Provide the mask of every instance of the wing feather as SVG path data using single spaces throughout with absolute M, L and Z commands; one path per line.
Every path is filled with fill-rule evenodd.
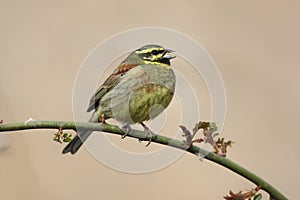
M 121 65 L 117 68 L 114 71 L 96 91 L 90 100 L 87 112 L 89 112 L 98 108 L 100 102 L 104 95 L 106 94 L 117 85 L 120 81 L 122 76 L 131 69 L 138 65 L 136 64 L 121 63 Z

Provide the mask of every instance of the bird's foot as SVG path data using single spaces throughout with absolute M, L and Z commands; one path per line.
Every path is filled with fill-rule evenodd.
M 141 123 L 142 127 L 143 125 L 144 131 L 145 132 L 148 134 L 149 138 L 149 140 L 147 144 L 146 143 L 146 147 L 150 145 L 152 141 L 152 138 L 153 140 L 156 136 L 156 134 L 149 129 L 144 123 Z M 140 139 L 139 141 L 141 141 Z
M 121 128 L 125 131 L 125 135 L 124 133 L 121 137 L 121 139 L 123 139 L 128 135 L 132 134 L 133 131 L 131 127 L 129 126 L 131 125 L 123 125 Z

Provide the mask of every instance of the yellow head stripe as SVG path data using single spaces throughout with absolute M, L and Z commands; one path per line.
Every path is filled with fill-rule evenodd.
M 146 64 L 150 64 L 159 65 L 162 67 L 164 67 L 169 68 L 170 66 L 170 65 L 159 62 L 152 61 L 148 61 L 144 60 L 145 65 Z
M 164 48 L 160 48 L 154 47 L 153 48 L 149 48 L 140 50 L 138 50 L 135 52 L 141 54 L 144 53 L 149 53 L 153 50 L 158 50 L 159 51 L 164 50 Z

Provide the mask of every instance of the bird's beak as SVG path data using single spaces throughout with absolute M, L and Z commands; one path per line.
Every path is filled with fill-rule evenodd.
M 165 49 L 165 51 L 163 57 L 163 58 L 170 59 L 176 58 L 176 56 L 168 53 L 176 52 L 174 51 L 169 49 Z

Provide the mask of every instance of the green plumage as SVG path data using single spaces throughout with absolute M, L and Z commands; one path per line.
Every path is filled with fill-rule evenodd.
M 169 105 L 173 95 L 175 87 L 175 76 L 172 69 L 169 67 L 161 67 L 157 65 L 139 65 L 129 71 L 122 77 L 118 84 L 114 87 L 102 97 L 99 103 L 99 107 L 95 113 L 98 118 L 104 113 L 105 118 L 113 118 L 123 124 L 134 124 L 138 122 L 143 122 L 155 117 L 160 113 Z M 154 105 L 161 105 L 161 109 L 153 116 L 149 116 L 149 112 Z
M 99 122 L 99 119 L 104 116 L 104 119 L 114 118 L 117 121 L 122 125 L 126 126 L 137 123 L 141 123 L 157 117 L 170 103 L 174 94 L 176 78 L 172 69 L 171 69 L 169 60 L 175 57 L 166 54 L 171 51 L 157 45 L 148 45 L 137 50 L 129 55 L 106 81 L 99 88 L 91 99 L 88 111 L 95 110 L 89 121 L 94 123 Z M 90 131 L 86 131 L 78 134 L 80 137 L 77 136 L 64 148 L 63 153 L 71 152 L 72 154 L 76 153 L 82 144 L 92 132 Z

